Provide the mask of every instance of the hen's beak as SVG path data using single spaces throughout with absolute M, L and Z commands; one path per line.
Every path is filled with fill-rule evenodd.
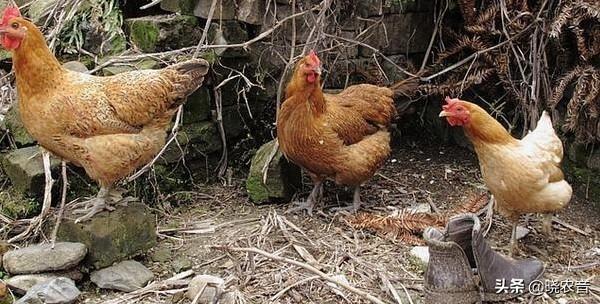
M 452 116 L 452 113 L 446 111 L 442 111 L 439 113 L 439 117 L 447 117 Z
M 319 65 L 317 66 L 312 70 L 318 75 L 321 75 L 322 71 L 322 69 L 321 65 Z
M 0 27 L 0 35 L 6 33 L 7 31 L 7 29 L 3 27 Z

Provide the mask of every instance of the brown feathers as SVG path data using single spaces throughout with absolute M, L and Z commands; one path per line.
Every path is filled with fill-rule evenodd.
M 364 229 L 376 232 L 384 237 L 404 243 L 412 245 L 417 245 L 424 244 L 421 235 L 425 228 L 430 227 L 444 228 L 448 219 L 452 216 L 463 213 L 478 213 L 488 202 L 488 197 L 486 193 L 473 194 L 465 203 L 456 207 L 456 208 L 442 214 L 424 213 L 416 213 L 410 210 L 402 210 L 396 214 L 392 215 L 380 215 L 368 213 L 360 213 L 356 215 L 345 218 L 346 223 L 354 229 Z
M 201 85 L 209 66 L 204 59 L 192 60 L 159 70 L 146 70 L 127 72 L 107 77 L 99 77 L 67 70 L 63 68 L 47 46 L 43 35 L 34 24 L 18 17 L 17 22 L 28 29 L 19 48 L 13 50 L 13 61 L 17 82 L 21 118 L 26 129 L 43 147 L 64 159 L 84 167 L 88 175 L 104 186 L 108 186 L 129 174 L 138 167 L 148 162 L 159 152 L 165 141 L 167 127 L 178 105 Z

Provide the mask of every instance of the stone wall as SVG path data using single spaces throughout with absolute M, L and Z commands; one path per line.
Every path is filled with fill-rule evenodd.
M 189 177 L 188 171 L 182 169 L 170 170 L 183 160 L 193 173 L 208 172 L 205 166 L 214 167 L 223 147 L 217 122 L 215 86 L 234 74 L 233 70 L 240 71 L 257 86 L 247 87 L 240 77 L 221 87 L 222 119 L 232 166 L 246 172 L 250 158 L 259 146 L 275 137 L 274 122 L 276 99 L 280 81 L 289 56 L 293 29 L 291 21 L 287 21 L 263 39 L 244 48 L 209 49 L 201 55 L 212 63 L 213 67 L 202 88 L 189 97 L 184 109 L 183 125 L 178 134 L 177 143 L 170 146 L 162 158 L 156 170 L 165 182 L 159 185 L 162 191 L 174 190 L 184 184 L 180 179 Z M 362 42 L 362 45 L 340 39 L 322 38 L 313 47 L 321 52 L 325 67 L 325 87 L 329 89 L 341 88 L 351 83 L 368 82 L 385 85 L 404 77 L 392 64 L 373 54 L 373 47 L 402 67 L 412 65 L 406 58 L 420 58 L 427 48 L 433 27 L 433 3 L 426 0 L 376 0 L 372 1 L 343 1 L 334 3 L 324 26 L 324 33 Z M 212 1 L 188 0 L 163 0 L 159 5 L 147 11 L 136 9 L 148 1 L 127 1 L 121 11 L 135 12 L 135 16 L 124 16 L 123 28 L 128 50 L 146 53 L 160 53 L 197 45 L 203 34 Z M 222 45 L 246 42 L 269 30 L 284 18 L 312 7 L 320 1 L 298 0 L 294 9 L 288 1 L 219 0 L 207 36 L 208 44 Z M 23 129 L 14 106 L 3 123 L 9 131 L 17 148 L 2 157 L 3 170 L 17 187 L 15 191 L 22 195 L 36 197 L 40 195 L 41 168 L 32 168 L 30 163 L 23 163 L 23 158 L 32 153 L 31 147 L 36 144 Z M 138 61 L 111 65 L 103 68 L 98 74 L 108 76 L 136 69 L 160 68 L 165 65 L 157 58 L 147 57 Z M 301 53 L 318 11 L 296 18 L 296 54 Z M 62 54 L 61 62 L 75 59 L 91 69 L 96 66 L 90 58 L 79 53 L 75 56 Z M 95 184 L 81 175 L 84 181 L 82 189 Z M 98 61 L 108 60 L 113 53 Z M 69 63 L 81 69 L 81 64 Z M 379 73 L 379 65 L 385 73 Z M 177 60 L 186 58 L 182 55 Z

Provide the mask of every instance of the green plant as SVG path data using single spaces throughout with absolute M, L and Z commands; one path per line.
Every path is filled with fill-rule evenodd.
M 87 50 L 103 54 L 107 52 L 115 53 L 123 50 L 125 43 L 124 34 L 122 29 L 123 21 L 123 17 L 118 5 L 118 0 L 110 0 L 106 1 L 98 0 L 91 0 L 80 5 L 77 9 L 77 14 L 72 18 L 66 22 L 59 35 L 59 42 L 58 46 L 61 52 L 71 54 L 77 53 L 88 43 L 95 38 L 101 42 L 97 50 Z

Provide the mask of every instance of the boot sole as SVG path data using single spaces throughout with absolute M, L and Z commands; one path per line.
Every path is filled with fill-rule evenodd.
M 466 304 L 481 303 L 481 298 L 480 294 L 476 291 L 471 291 L 453 292 L 449 291 L 447 292 L 433 291 L 425 289 L 425 304 Z

